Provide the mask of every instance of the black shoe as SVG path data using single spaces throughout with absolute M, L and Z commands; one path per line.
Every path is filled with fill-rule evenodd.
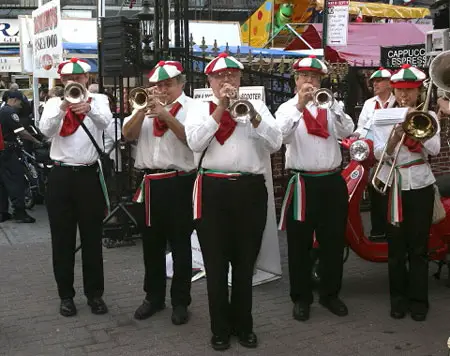
M 1 215 L 0 222 L 4 222 L 9 220 L 13 217 L 12 216 L 10 213 L 1 213 Z
M 230 338 L 229 336 L 225 336 L 213 335 L 210 342 L 211 342 L 211 345 L 214 350 L 219 351 L 228 350 L 226 349 L 230 348 Z
M 100 298 L 96 298 L 88 299 L 88 304 L 91 308 L 91 312 L 94 314 L 99 315 L 106 314 L 108 311 L 108 309 L 105 303 L 101 297 Z
M 77 314 L 77 310 L 73 300 L 72 298 L 65 298 L 61 300 L 60 307 L 60 314 L 65 317 L 69 317 L 74 316 Z
M 174 306 L 173 309 L 171 319 L 173 324 L 176 325 L 180 325 L 185 324 L 188 322 L 189 318 L 189 314 L 186 306 Z
M 392 309 L 390 313 L 390 316 L 394 319 L 401 319 L 405 318 L 406 314 L 405 311 L 400 310 L 396 310 Z
M 25 211 L 21 211 L 19 212 L 15 212 L 12 217 L 13 217 L 14 221 L 18 223 L 35 223 L 36 220 L 32 217 L 26 212 Z
M 346 305 L 338 298 L 334 298 L 321 298 L 319 299 L 319 303 L 327 309 L 334 314 L 338 316 L 347 316 L 348 314 L 348 309 Z
M 256 334 L 253 332 L 248 333 L 244 333 L 240 332 L 238 338 L 239 336 L 239 343 L 243 346 L 247 348 L 256 348 L 258 343 Z
M 152 303 L 147 300 L 144 300 L 142 304 L 136 310 L 134 316 L 135 319 L 140 320 L 144 320 L 150 317 L 156 313 L 157 312 L 162 310 L 166 307 L 165 303 L 159 304 Z
M 416 312 L 412 312 L 411 314 L 411 318 L 415 321 L 425 321 L 426 319 L 427 314 L 425 313 Z
M 306 321 L 309 319 L 310 315 L 310 305 L 303 303 L 298 302 L 294 304 L 293 313 L 293 318 L 299 321 Z

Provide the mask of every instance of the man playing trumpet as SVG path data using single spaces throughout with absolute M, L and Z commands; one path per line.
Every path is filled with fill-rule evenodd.
M 376 177 L 375 182 L 389 186 L 389 202 L 388 215 L 389 223 L 387 227 L 389 283 L 390 289 L 391 317 L 396 319 L 405 318 L 406 312 L 410 311 L 412 319 L 418 321 L 425 320 L 429 307 L 428 296 L 428 251 L 427 244 L 432 221 L 434 201 L 434 191 L 433 186 L 435 179 L 427 160 L 429 155 L 436 156 L 440 150 L 440 127 L 435 113 L 424 108 L 434 119 L 435 131 L 434 135 L 426 140 L 419 141 L 412 137 L 408 137 L 403 140 L 402 146 L 398 147 L 404 135 L 403 125 L 397 125 L 393 130 L 391 125 L 374 125 L 374 153 L 376 158 L 384 162 Z M 406 64 L 390 78 L 396 100 L 396 106 L 408 107 L 410 112 L 415 110 L 420 101 L 419 97 L 426 75 L 418 69 Z M 388 177 L 393 164 L 395 164 L 392 177 Z M 399 148 L 399 153 L 395 160 L 395 154 Z M 410 266 L 407 272 L 406 260 Z M 384 149 L 386 154 L 382 157 Z
M 193 101 L 183 93 L 185 80 L 181 63 L 173 61 L 160 61 L 149 74 L 149 82 L 154 85 L 147 93 L 147 105 L 142 105 L 124 120 L 123 135 L 128 140 L 138 140 L 135 167 L 145 175 L 135 197 L 135 201 L 143 202 L 141 211 L 145 219 L 145 225 L 142 229 L 143 237 L 143 251 L 145 268 L 144 285 L 145 299 L 135 312 L 134 317 L 139 320 L 147 319 L 157 312 L 165 308 L 166 286 L 166 246 L 168 241 L 172 251 L 174 272 L 171 286 L 172 322 L 177 325 L 188 323 L 189 316 L 187 308 L 191 302 L 190 294 L 192 269 L 191 235 L 193 231 L 192 202 L 192 191 L 195 178 L 195 167 L 193 154 L 187 145 L 184 127 L 186 113 Z
M 346 183 L 341 175 L 342 158 L 338 138 L 345 138 L 353 132 L 354 125 L 352 120 L 335 100 L 330 98 L 330 108 L 317 108 L 313 95 L 320 86 L 322 76 L 328 73 L 327 66 L 321 61 L 313 56 L 296 61 L 293 66 L 297 93 L 293 98 L 281 105 L 275 115 L 277 123 L 283 134 L 283 141 L 286 145 L 286 166 L 293 174 L 288 186 L 282 209 L 280 228 L 287 229 L 289 273 L 291 299 L 294 304 L 293 316 L 296 320 L 305 321 L 309 319 L 310 309 L 313 299 L 311 275 L 312 265 L 310 254 L 314 233 L 320 245 L 319 271 L 321 279 L 319 289 L 320 298 L 319 303 L 336 315 L 343 316 L 348 314 L 347 306 L 339 299 L 343 268 L 343 256 L 348 206 L 348 195 Z
M 112 120 L 112 116 L 107 98 L 98 94 L 92 94 L 85 90 L 83 94 L 85 100 L 75 103 L 56 97 L 51 98 L 46 102 L 39 126 L 42 133 L 52 140 L 50 155 L 55 164 L 49 176 L 46 202 L 50 223 L 53 259 L 53 267 L 59 295 L 61 299 L 60 314 L 67 317 L 75 315 L 77 310 L 73 300 L 75 293 L 73 286 L 77 227 L 79 228 L 82 251 L 84 293 L 93 314 L 105 314 L 108 310 L 102 298 L 104 290 L 104 282 L 102 248 L 102 226 L 105 213 L 105 198 L 102 186 L 101 171 L 98 163 L 99 155 L 95 147 L 84 129 L 80 127 L 82 122 L 93 136 L 99 146 L 102 147 L 102 134 Z M 74 58 L 61 64 L 57 68 L 63 85 L 78 83 L 79 88 L 85 88 L 89 78 L 90 65 L 81 59 Z
M 240 121 L 230 113 L 230 96 L 234 96 L 240 85 L 243 64 L 223 52 L 204 68 L 214 95 L 209 102 L 198 102 L 189 110 L 186 122 L 186 133 L 188 144 L 195 153 L 199 171 L 194 190 L 194 218 L 198 220 L 197 230 L 206 270 L 210 318 L 212 334 L 211 345 L 216 350 L 223 350 L 230 347 L 230 334 L 236 334 L 242 346 L 252 348 L 257 346 L 257 338 L 253 331 L 252 304 L 252 280 L 254 267 L 259 253 L 266 222 L 268 195 L 264 178 L 270 153 L 275 152 L 281 147 L 281 133 L 268 109 L 261 100 L 247 103 L 249 121 Z M 229 262 L 232 267 L 232 276 L 231 299 L 228 292 L 228 280 Z

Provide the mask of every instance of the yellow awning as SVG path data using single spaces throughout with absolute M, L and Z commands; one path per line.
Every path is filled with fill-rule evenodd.
M 366 16 L 383 18 L 412 19 L 423 18 L 430 15 L 430 11 L 426 8 L 416 7 L 411 7 L 391 5 L 379 3 L 361 2 L 356 2 L 350 1 L 349 10 L 350 15 L 358 15 L 361 10 L 362 15 Z M 316 0 L 316 10 L 322 10 L 323 8 L 324 0 Z

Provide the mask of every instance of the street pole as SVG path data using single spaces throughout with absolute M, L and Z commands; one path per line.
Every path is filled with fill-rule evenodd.
M 322 41 L 323 55 L 323 59 L 326 60 L 325 52 L 327 44 L 328 24 L 328 10 L 329 12 L 328 5 L 328 0 L 324 0 L 323 16 L 323 20 L 322 22 L 323 26 L 322 31 Z
M 103 77 L 102 70 L 103 52 L 102 54 L 103 46 L 102 41 L 103 41 L 101 32 L 102 24 L 102 20 L 105 16 L 105 0 L 98 0 L 97 7 L 97 35 L 98 39 L 97 58 L 98 79 L 99 87 L 99 92 L 102 93 L 103 91 Z

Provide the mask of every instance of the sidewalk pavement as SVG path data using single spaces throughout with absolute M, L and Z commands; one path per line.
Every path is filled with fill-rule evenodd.
M 283 279 L 254 288 L 254 326 L 260 342 L 258 349 L 245 349 L 234 340 L 230 350 L 221 353 L 212 351 L 209 346 L 210 333 L 205 279 L 195 282 L 192 289 L 191 321 L 187 325 L 175 326 L 170 322 L 171 308 L 167 309 L 145 321 L 133 320 L 133 312 L 141 302 L 144 295 L 142 290 L 143 268 L 141 245 L 104 250 L 105 272 L 105 299 L 111 312 L 103 316 L 95 316 L 91 314 L 81 289 L 80 253 L 76 259 L 76 281 L 78 316 L 71 318 L 64 318 L 58 314 L 59 301 L 52 272 L 49 230 L 45 209 L 39 205 L 32 213 L 39 221 L 35 224 L 24 225 L 7 222 L 0 224 L 0 355 L 17 356 L 27 355 L 64 356 L 88 355 L 103 356 L 149 355 L 156 356 L 255 355 L 279 356 L 316 355 L 334 356 L 343 355 L 403 355 L 411 356 L 448 355 L 447 340 L 450 336 L 450 289 L 445 287 L 445 280 L 436 281 L 431 275 L 436 270 L 433 264 L 430 269 L 430 296 L 431 307 L 428 320 L 422 323 L 415 322 L 408 318 L 397 321 L 389 317 L 387 265 L 364 262 L 352 253 L 345 267 L 342 296 L 349 307 L 350 315 L 344 318 L 336 317 L 315 303 L 312 308 L 311 319 L 303 324 L 292 319 L 292 305 L 289 298 L 285 235 L 280 234 L 280 245 L 283 268 Z

